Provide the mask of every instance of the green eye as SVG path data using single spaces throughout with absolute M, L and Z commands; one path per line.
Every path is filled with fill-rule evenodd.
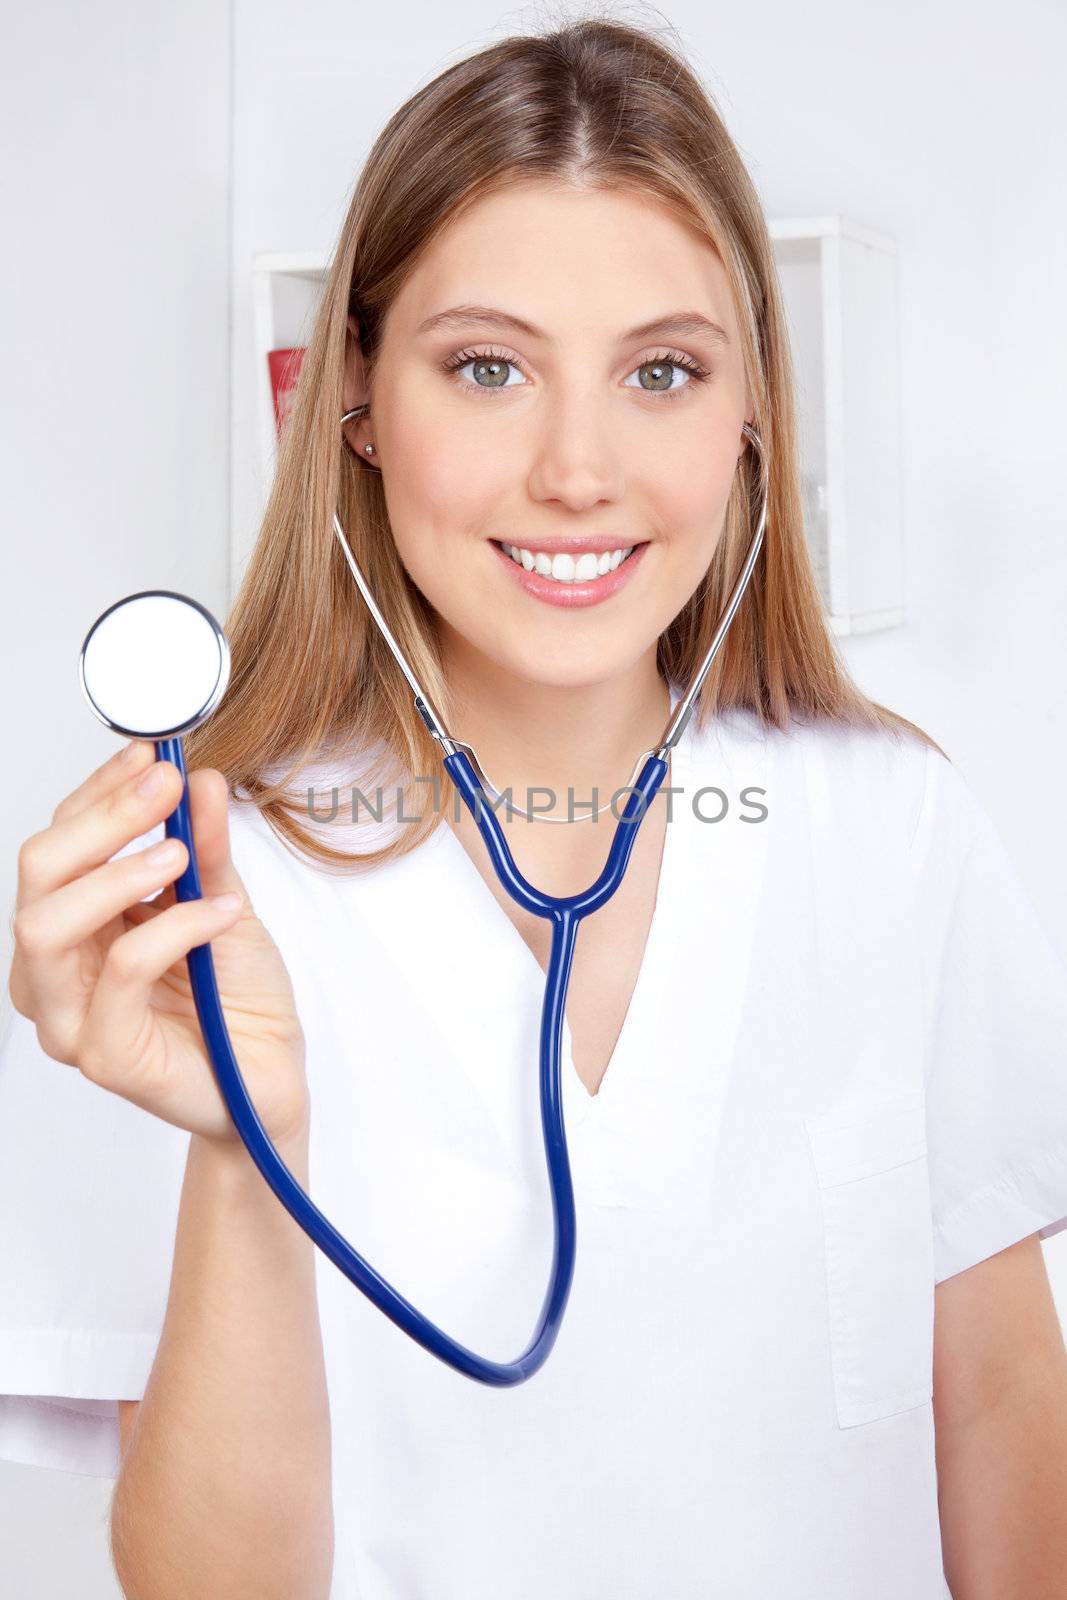
M 463 390 L 483 394 L 510 387 L 526 386 L 528 380 L 521 365 L 514 357 L 494 349 L 480 350 L 465 349 L 456 353 L 441 364 L 444 370 Z M 705 380 L 711 375 L 690 357 L 681 352 L 671 351 L 649 358 L 630 373 L 623 387 L 640 388 L 644 393 L 659 394 L 672 398 L 697 383 Z M 685 382 L 675 383 L 675 376 L 679 371 L 686 374 Z M 472 368 L 472 378 L 462 376 L 463 368 Z M 634 385 L 628 379 L 636 375 L 639 381 Z
M 476 351 L 467 349 L 459 352 L 444 363 L 445 371 L 451 374 L 460 374 L 466 366 L 474 370 L 474 379 L 456 378 L 462 387 L 472 390 L 488 391 L 509 387 L 521 386 L 522 378 L 521 370 L 516 362 L 502 353 L 494 351 Z M 509 372 L 520 378 L 520 384 L 508 383 Z
M 692 381 L 700 381 L 708 375 L 702 369 L 688 359 L 679 355 L 672 355 L 668 357 L 657 357 L 644 362 L 634 370 L 640 381 L 632 385 L 628 382 L 623 386 L 644 388 L 645 392 L 674 393 L 689 386 Z M 673 381 L 676 372 L 686 372 L 685 382 L 676 385 Z M 649 374 L 650 381 L 646 384 L 642 377 Z
M 511 363 L 499 358 L 489 357 L 487 358 L 476 358 L 463 365 L 472 367 L 474 375 L 473 380 L 480 387 L 508 387 L 508 371 L 517 373 L 518 369 Z

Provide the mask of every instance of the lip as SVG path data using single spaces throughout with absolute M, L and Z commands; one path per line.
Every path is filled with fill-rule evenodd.
M 564 583 L 543 577 L 534 571 L 528 571 L 518 563 L 495 541 L 489 542 L 498 560 L 505 564 L 520 587 L 533 597 L 551 605 L 564 608 L 580 608 L 597 604 L 617 593 L 633 579 L 650 541 L 636 544 L 631 555 L 613 571 L 593 579 L 571 583 Z M 576 552 L 600 553 L 592 543 L 571 548 Z M 616 544 L 604 548 L 615 549 L 620 547 Z M 548 551 L 547 544 L 537 547 Z
M 530 549 L 552 555 L 563 553 L 579 556 L 584 553 L 610 553 L 617 549 L 625 549 L 648 541 L 615 536 L 576 538 L 559 535 L 544 535 L 531 542 Z M 501 541 L 493 542 L 510 543 L 517 546 L 517 541 Z

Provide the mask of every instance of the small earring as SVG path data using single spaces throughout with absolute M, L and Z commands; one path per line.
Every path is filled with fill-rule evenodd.
M 364 450 L 367 455 L 373 455 L 375 452 L 375 446 L 369 443 L 364 446 Z

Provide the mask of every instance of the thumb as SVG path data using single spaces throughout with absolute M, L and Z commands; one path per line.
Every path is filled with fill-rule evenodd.
M 247 903 L 249 897 L 231 857 L 228 814 L 229 790 L 223 774 L 216 769 L 204 768 L 187 774 L 189 805 L 193 837 L 199 869 L 202 894 L 207 899 L 219 894 L 236 890 Z

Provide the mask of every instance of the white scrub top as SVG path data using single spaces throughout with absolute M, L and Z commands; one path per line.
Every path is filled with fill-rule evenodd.
M 750 713 L 730 712 L 699 733 L 691 722 L 675 754 L 659 896 L 635 993 L 599 1094 L 589 1096 L 566 1053 L 562 1093 L 577 1202 L 577 1269 L 558 1341 L 542 1370 L 518 1388 L 493 1389 L 459 1375 L 406 1337 L 317 1251 L 318 1291 L 332 1418 L 336 1551 L 332 1600 L 666 1600 L 719 1593 L 733 1600 L 944 1600 L 931 1403 L 933 1286 L 1025 1236 L 1067 1228 L 1067 975 L 990 821 L 958 769 L 916 739 L 818 725 L 765 732 Z M 316 1202 L 373 1266 L 448 1333 L 494 1360 L 517 1357 L 534 1331 L 551 1269 L 551 1215 L 536 1082 L 543 971 L 446 823 L 416 852 L 365 877 L 332 876 L 298 860 L 248 802 L 231 804 L 234 862 L 289 968 L 305 1033 L 312 1099 L 311 1188 Z M 118 1471 L 117 1399 L 142 1397 L 162 1327 L 188 1137 L 44 1056 L 31 1024 L 16 1015 L 0 1067 L 0 1457 L 104 1476 Z

